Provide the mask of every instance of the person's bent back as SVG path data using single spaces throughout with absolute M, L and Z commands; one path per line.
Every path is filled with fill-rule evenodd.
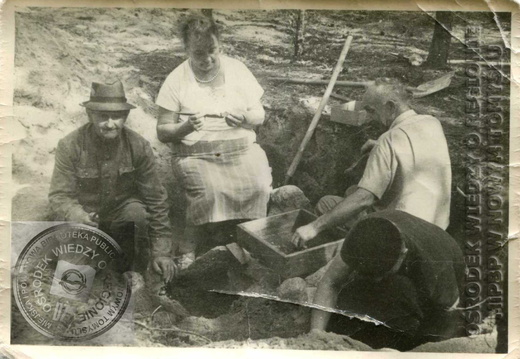
M 327 330 L 351 336 L 374 347 L 392 347 L 402 350 L 407 350 L 423 342 L 449 338 L 459 335 L 459 314 L 457 309 L 465 267 L 461 249 L 452 237 L 437 226 L 402 211 L 389 210 L 374 213 L 358 221 L 349 233 L 340 251 L 329 267 L 318 287 L 314 300 L 315 305 L 360 315 L 366 315 L 386 325 L 380 326 L 352 319 L 347 316 L 314 310 L 312 315 L 311 330 Z

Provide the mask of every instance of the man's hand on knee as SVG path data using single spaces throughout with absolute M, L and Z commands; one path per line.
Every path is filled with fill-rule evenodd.
M 77 210 L 79 211 L 75 211 L 68 216 L 68 220 L 72 222 L 85 224 L 94 227 L 98 228 L 99 216 L 94 212 L 88 213 L 82 210 Z
M 172 258 L 168 257 L 157 257 L 152 260 L 152 266 L 155 272 L 156 272 L 162 276 L 162 278 L 165 282 L 169 282 L 176 276 L 177 272 L 177 268 Z

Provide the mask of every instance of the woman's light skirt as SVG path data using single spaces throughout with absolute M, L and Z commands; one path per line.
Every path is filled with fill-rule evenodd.
M 200 141 L 192 146 L 186 146 L 181 144 L 173 146 L 172 166 L 175 177 L 183 188 L 187 199 L 187 211 L 186 215 L 187 225 L 198 225 L 237 219 L 252 219 L 265 217 L 267 213 L 267 205 L 272 187 L 272 179 L 271 172 L 266 155 L 262 148 L 257 143 L 250 143 L 245 139 L 204 142 Z

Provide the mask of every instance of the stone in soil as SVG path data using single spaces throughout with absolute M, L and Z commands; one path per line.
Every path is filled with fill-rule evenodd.
M 295 303 L 308 303 L 307 288 L 307 284 L 305 280 L 296 276 L 295 278 L 290 278 L 284 281 L 280 286 L 277 291 L 278 297 L 282 300 L 289 301 Z
M 287 185 L 275 189 L 271 192 L 270 197 L 269 216 L 283 213 L 298 209 L 306 209 L 312 212 L 312 208 L 309 200 L 301 189 L 296 186 L 292 185 Z
M 495 329 L 492 333 L 484 334 L 471 337 L 455 338 L 437 342 L 432 342 L 423 344 L 411 350 L 413 352 L 427 352 L 450 353 L 494 353 L 497 345 L 497 332 Z
M 178 324 L 178 328 L 194 331 L 209 338 L 214 341 L 231 340 L 262 339 L 276 336 L 281 337 L 294 337 L 304 333 L 308 330 L 310 323 L 310 309 L 297 305 L 264 298 L 239 297 L 232 305 L 228 312 L 216 318 L 212 319 L 196 317 L 190 317 Z
M 215 291 L 227 291 L 229 287 L 228 271 L 241 265 L 224 245 L 212 249 L 203 255 L 199 257 L 188 267 L 181 271 L 177 277 L 168 284 L 167 289 L 167 294 L 170 299 L 177 301 L 184 306 L 191 315 L 213 318 L 217 317 L 229 311 L 230 306 L 236 298 L 236 296 L 214 292 Z

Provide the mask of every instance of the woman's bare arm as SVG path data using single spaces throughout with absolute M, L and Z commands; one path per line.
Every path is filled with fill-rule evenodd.
M 248 126 L 255 127 L 263 124 L 265 119 L 265 110 L 259 100 L 258 102 L 254 107 L 250 108 L 248 108 L 247 112 L 245 114 L 245 125 L 247 126 L 242 126 L 248 128 Z
M 259 100 L 253 107 L 249 108 L 244 112 L 232 112 L 225 118 L 229 126 L 235 127 L 239 126 L 244 128 L 251 129 L 263 124 L 265 119 L 265 111 Z
M 179 141 L 189 134 L 199 128 L 197 126 L 200 119 L 191 120 L 183 122 L 179 122 L 179 115 L 172 111 L 166 109 L 162 107 L 159 107 L 157 130 L 158 139 L 164 143 Z

